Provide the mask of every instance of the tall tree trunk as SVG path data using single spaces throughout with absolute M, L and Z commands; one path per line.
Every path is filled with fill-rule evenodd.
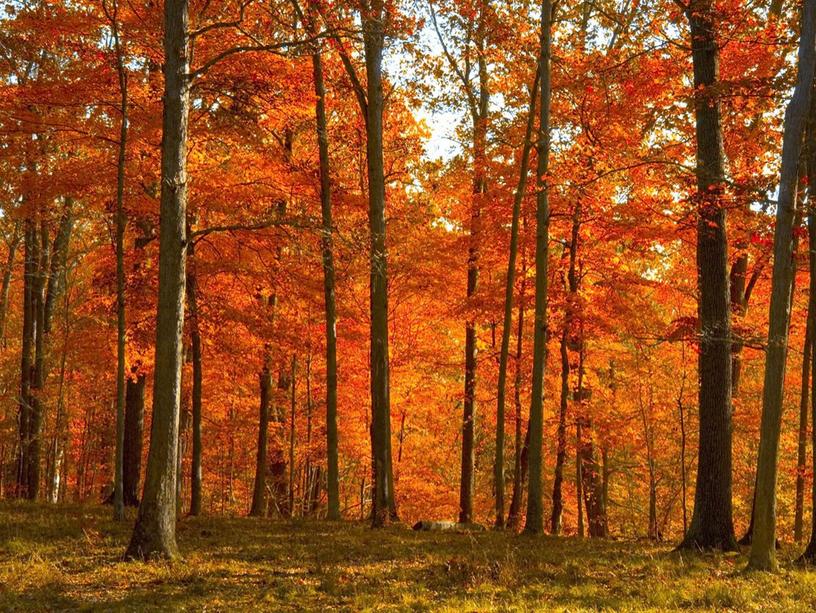
M 192 450 L 191 473 L 191 502 L 189 514 L 193 516 L 201 515 L 202 495 L 202 478 L 203 474 L 202 463 L 203 446 L 202 439 L 202 383 L 203 377 L 202 348 L 198 302 L 197 263 L 195 257 L 195 242 L 190 242 L 188 249 L 188 263 L 186 285 L 192 353 Z
M 25 498 L 28 494 L 28 478 L 31 412 L 31 383 L 35 326 L 34 299 L 34 287 L 38 261 L 38 238 L 34 218 L 26 217 L 24 224 L 24 263 L 23 312 L 20 391 L 18 415 L 19 435 L 16 488 L 16 496 Z
M 135 507 L 139 505 L 139 486 L 141 473 L 144 425 L 145 374 L 136 374 L 126 380 L 125 415 L 123 449 L 123 499 L 125 505 Z
M 296 408 L 296 365 L 297 367 L 296 355 L 293 354 L 291 361 L 290 420 L 289 445 L 289 463 L 288 498 L 288 513 L 289 517 L 294 517 L 295 462 L 296 432 L 295 416 Z
M 117 318 L 117 361 L 116 384 L 116 433 L 113 507 L 115 520 L 124 520 L 123 455 L 125 430 L 125 354 L 126 332 L 124 250 L 125 219 L 124 206 L 124 190 L 126 163 L 126 150 L 128 130 L 128 92 L 127 73 L 124 63 L 118 16 L 119 0 L 112 0 L 112 12 L 108 13 L 106 2 L 102 3 L 111 24 L 116 56 L 116 64 L 120 94 L 120 125 L 117 162 L 117 176 L 115 230 Z
M 188 0 L 166 0 L 164 11 L 164 72 L 165 78 L 162 150 L 158 309 L 157 314 L 152 426 L 143 497 L 134 531 L 126 554 L 127 558 L 147 559 L 160 557 L 173 558 L 178 556 L 175 532 L 176 524 L 176 489 L 179 412 L 181 391 L 182 339 L 185 291 L 186 219 L 187 184 L 186 159 L 190 82 L 188 31 Z
M 505 473 L 504 469 L 506 384 L 510 341 L 512 326 L 513 294 L 515 289 L 516 263 L 518 248 L 521 205 L 525 194 L 529 168 L 529 159 L 532 146 L 532 135 L 534 127 L 536 102 L 538 91 L 539 75 L 537 70 L 530 94 L 530 99 L 521 158 L 519 165 L 519 177 L 514 196 L 513 204 L 507 274 L 505 285 L 504 311 L 497 390 L 497 413 L 496 454 L 494 462 L 494 479 L 496 490 L 495 523 L 496 527 L 504 527 L 504 493 Z M 516 482 L 521 476 L 519 472 L 519 460 L 521 440 L 521 415 L 517 410 L 516 421 L 516 457 L 514 477 L 514 499 L 517 488 Z M 523 309 L 520 304 L 520 318 Z
M 476 36 L 478 79 L 479 84 L 478 101 L 473 104 L 471 110 L 473 133 L 473 176 L 470 229 L 467 268 L 467 303 L 471 306 L 478 288 L 482 209 L 487 191 L 487 131 L 489 96 L 487 61 L 485 54 L 486 36 L 487 0 L 480 0 Z M 462 431 L 462 449 L 460 483 L 459 523 L 470 523 L 473 519 L 473 499 L 475 483 L 474 462 L 474 453 L 477 365 L 477 342 L 476 323 L 471 312 L 466 323 L 464 395 Z
M 679 547 L 730 550 L 736 548 L 732 516 L 731 365 L 730 314 L 727 261 L 726 214 L 722 201 L 725 184 L 725 176 L 719 96 L 719 56 L 716 8 L 711 0 L 691 0 L 685 10 L 690 26 L 693 64 L 697 152 L 696 166 L 698 214 L 697 237 L 697 258 L 700 332 L 699 375 L 699 440 L 697 482 L 694 509 L 689 529 Z
M 811 104 L 811 95 L 816 67 L 816 0 L 804 0 L 799 52 L 798 80 L 785 114 L 781 172 L 774 238 L 774 257 L 769 315 L 769 325 L 763 393 L 763 402 L 757 475 L 754 528 L 748 568 L 759 570 L 775 569 L 776 490 L 778 451 L 781 422 L 784 371 L 787 354 L 789 319 L 793 270 L 793 231 L 798 171 L 804 133 Z
M 327 473 L 327 490 L 328 502 L 327 519 L 332 520 L 340 520 L 338 438 L 337 415 L 337 322 L 335 298 L 335 273 L 333 247 L 333 233 L 330 166 L 326 109 L 326 95 L 321 54 L 316 52 L 312 54 L 313 71 L 316 99 L 315 109 L 317 128 L 320 177 L 320 191 L 322 226 L 322 258 L 324 277 L 324 292 L 326 335 L 326 417 Z
M 525 529 L 527 533 L 543 533 L 542 451 L 543 435 L 543 387 L 547 348 L 547 315 L 549 224 L 548 176 L 550 139 L 549 131 L 551 88 L 550 64 L 552 7 L 551 0 L 541 0 L 541 22 L 539 72 L 541 81 L 538 132 L 536 141 L 538 157 L 537 164 L 537 202 L 536 229 L 534 339 L 531 402 L 529 422 L 530 437 L 529 452 L 529 487 Z
M 390 455 L 390 405 L 388 343 L 388 313 L 384 162 L 383 157 L 383 109 L 382 64 L 384 44 L 384 0 L 371 0 L 361 11 L 366 72 L 366 140 L 368 185 L 370 246 L 370 283 L 371 391 L 374 470 L 372 523 L 374 527 L 384 526 L 391 518 L 394 501 L 393 483 L 389 476 L 391 462 Z
M 16 255 L 22 236 L 22 221 L 18 219 L 14 223 L 11 237 L 7 244 L 8 250 L 5 268 L 3 269 L 2 283 L 0 283 L 0 347 L 6 348 L 6 335 L 7 317 L 9 298 L 9 294 Z

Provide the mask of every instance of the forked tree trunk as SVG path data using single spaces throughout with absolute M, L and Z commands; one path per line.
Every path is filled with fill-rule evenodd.
M 185 293 L 186 217 L 187 189 L 186 156 L 190 85 L 188 26 L 188 0 L 167 0 L 164 9 L 164 73 L 165 77 L 162 148 L 158 302 L 157 315 L 152 427 L 143 496 L 133 534 L 126 553 L 128 559 L 176 558 L 178 554 L 176 539 L 176 488 L 179 414 L 181 391 L 182 343 Z

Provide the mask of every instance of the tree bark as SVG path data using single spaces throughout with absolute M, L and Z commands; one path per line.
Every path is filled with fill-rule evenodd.
M 252 503 L 249 515 L 255 517 L 264 517 L 267 513 L 267 480 L 268 452 L 269 410 L 272 390 L 271 375 L 267 367 L 259 375 L 260 399 L 258 441 L 257 449 L 255 478 Z
M 516 342 L 514 382 L 515 441 L 513 488 L 510 507 L 508 512 L 507 527 L 516 530 L 520 522 L 524 483 L 527 475 L 529 439 L 529 427 L 522 443 L 522 409 L 521 390 L 522 372 L 521 361 L 522 357 L 525 308 L 526 270 L 527 272 L 526 259 L 522 253 L 521 279 L 518 302 L 518 314 Z
M 187 179 L 186 166 L 190 81 L 188 26 L 188 0 L 166 0 L 164 11 L 164 71 L 165 79 L 162 147 L 158 309 L 157 314 L 152 426 L 144 490 L 137 521 L 125 556 L 132 559 L 175 558 L 178 554 L 175 532 L 176 524 L 176 488 L 179 412 L 181 391 L 182 337 L 184 316 L 185 282 Z
M 697 480 L 694 509 L 689 529 L 679 547 L 693 549 L 712 549 L 731 550 L 736 548 L 732 516 L 731 365 L 730 315 L 727 258 L 726 215 L 722 199 L 725 185 L 725 176 L 719 96 L 719 57 L 716 10 L 711 0 L 692 0 L 685 10 L 690 26 L 693 64 L 697 154 L 696 168 L 698 215 L 697 235 L 698 311 L 701 330 L 698 364 L 699 374 L 699 439 Z
M 549 231 L 548 169 L 549 165 L 551 79 L 550 66 L 552 5 L 551 0 L 541 0 L 541 25 L 539 63 L 539 71 L 541 82 L 539 112 L 539 124 L 537 136 L 537 199 L 536 229 L 534 339 L 531 402 L 529 422 L 530 437 L 529 452 L 529 490 L 528 494 L 525 532 L 536 534 L 543 532 L 542 452 L 543 434 L 543 387 L 547 348 L 548 257 Z
M 748 567 L 755 570 L 772 570 L 777 567 L 775 553 L 777 463 L 782 409 L 784 372 L 787 354 L 789 319 L 793 270 L 793 231 L 798 172 L 803 138 L 811 104 L 811 95 L 816 67 L 816 0 L 804 0 L 798 62 L 798 77 L 793 96 L 787 107 L 785 115 L 781 171 L 774 238 L 774 257 L 769 315 L 769 325 L 763 393 L 763 406 L 760 435 L 753 537 Z
M 561 384 L 559 410 L 559 417 L 557 433 L 557 442 L 556 463 L 554 473 L 551 516 L 550 521 L 550 532 L 555 535 L 560 534 L 562 525 L 563 499 L 562 494 L 563 470 L 566 457 L 566 425 L 569 391 L 569 360 L 567 348 L 567 340 L 568 330 L 565 322 L 561 337 L 560 345 L 561 367 Z
M 202 432 L 202 386 L 203 378 L 202 347 L 200 325 L 199 319 L 197 265 L 195 257 L 195 245 L 192 241 L 188 248 L 188 263 L 186 285 L 192 355 L 192 450 L 191 473 L 191 502 L 189 514 L 193 516 L 201 515 L 202 497 L 202 479 L 203 475 L 202 460 L 203 451 Z
M 801 543 L 803 536 L 803 528 L 805 481 L 809 400 L 810 373 L 812 345 L 812 325 L 813 315 L 810 311 L 811 305 L 809 299 L 805 338 L 804 342 L 801 373 L 800 406 L 798 432 L 796 480 L 795 499 L 794 528 L 794 542 Z

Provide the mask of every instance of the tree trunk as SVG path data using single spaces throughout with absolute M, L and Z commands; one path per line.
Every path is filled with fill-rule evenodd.
M 697 154 L 696 166 L 698 214 L 697 237 L 697 261 L 699 297 L 698 310 L 700 324 L 699 383 L 699 440 L 697 482 L 694 509 L 689 528 L 679 548 L 732 550 L 736 547 L 732 517 L 731 368 L 730 312 L 727 261 L 726 216 L 722 200 L 725 183 L 724 159 L 719 98 L 719 56 L 715 8 L 711 0 L 692 0 L 686 10 L 690 28 L 693 61 Z
M 569 360 L 567 348 L 567 325 L 565 324 L 561 337 L 560 347 L 561 365 L 561 384 L 559 410 L 559 417 L 557 433 L 557 450 L 553 484 L 552 507 L 550 522 L 550 532 L 555 535 L 560 534 L 562 525 L 563 500 L 562 493 L 563 471 L 566 455 L 566 425 L 569 391 Z
M 473 126 L 473 175 L 470 228 L 467 267 L 467 305 L 473 304 L 478 287 L 482 208 L 487 191 L 487 158 L 486 154 L 489 93 L 487 62 L 484 51 L 486 42 L 486 0 L 480 0 L 475 40 L 477 49 L 478 88 L 478 102 L 471 105 L 471 117 Z M 471 523 L 473 519 L 473 499 L 475 482 L 474 465 L 475 412 L 476 408 L 477 345 L 476 322 L 470 312 L 466 323 L 465 346 L 465 365 L 460 486 L 459 523 Z
M 504 527 L 504 495 L 505 473 L 504 469 L 506 384 L 512 321 L 513 294 L 515 285 L 517 255 L 518 251 L 520 216 L 521 205 L 525 194 L 528 175 L 530 152 L 532 148 L 532 135 L 534 127 L 536 102 L 539 82 L 539 75 L 537 71 L 530 93 L 530 99 L 521 158 L 519 166 L 519 178 L 514 195 L 507 274 L 505 289 L 504 311 L 497 390 L 497 413 L 496 454 L 494 462 L 494 479 L 496 490 L 495 523 L 496 527 Z M 516 413 L 516 457 L 514 479 L 514 499 L 517 487 L 516 482 L 521 476 L 518 472 L 521 440 L 520 411 Z M 520 304 L 520 319 L 522 312 Z
M 271 375 L 267 367 L 259 375 L 260 399 L 258 441 L 256 460 L 256 467 L 252 503 L 249 515 L 255 517 L 264 517 L 267 513 L 267 490 L 268 440 L 270 409 L 269 411 L 272 390 Z
M 800 405 L 797 453 L 796 487 L 795 494 L 794 541 L 800 543 L 803 537 L 803 526 L 807 438 L 809 399 L 810 371 L 812 346 L 812 325 L 813 315 L 810 311 L 811 305 L 809 300 L 806 330 L 802 361 Z
M 3 271 L 2 283 L 0 285 L 0 347 L 6 348 L 6 335 L 7 317 L 9 298 L 9 294 L 16 255 L 22 236 L 22 222 L 18 219 L 14 223 L 11 239 L 7 243 L 8 249 L 6 265 Z
M 201 514 L 202 496 L 202 456 L 203 452 L 202 435 L 202 382 L 203 378 L 202 363 L 202 346 L 199 316 L 198 299 L 197 266 L 195 256 L 195 243 L 191 242 L 188 248 L 188 263 L 186 285 L 192 353 L 192 450 L 191 473 L 191 493 L 190 516 L 197 516 Z
M 28 484 L 31 408 L 30 403 L 35 323 L 34 302 L 34 283 L 39 259 L 38 250 L 38 239 L 34 220 L 28 216 L 24 223 L 24 263 L 23 312 L 20 391 L 18 415 L 19 435 L 16 488 L 16 496 L 25 498 L 28 494 Z
M 181 391 L 182 335 L 184 321 L 187 187 L 186 156 L 190 82 L 188 31 L 188 0 L 167 0 L 164 10 L 164 72 L 165 78 L 162 150 L 158 309 L 157 314 L 152 426 L 144 491 L 135 528 L 126 554 L 127 558 L 148 559 L 161 557 L 174 559 L 178 554 L 175 532 L 176 524 L 176 489 L 179 412 Z
M 518 314 L 516 344 L 514 382 L 515 439 L 513 489 L 506 527 L 516 530 L 520 522 L 524 483 L 527 473 L 527 458 L 529 442 L 529 427 L 522 443 L 522 411 L 521 390 L 522 372 L 521 368 L 525 307 L 526 271 L 526 258 L 522 257 L 522 271 L 518 303 Z
M 774 238 L 774 257 L 769 315 L 769 325 L 763 393 L 763 406 L 760 435 L 754 526 L 749 568 L 759 570 L 771 570 L 776 568 L 775 550 L 777 466 L 783 395 L 783 383 L 787 350 L 793 264 L 792 254 L 797 178 L 803 137 L 811 104 L 811 96 L 816 59 L 816 0 L 804 1 L 799 51 L 798 81 L 785 115 L 781 171 Z
M 320 177 L 320 191 L 322 226 L 322 258 L 324 277 L 324 294 L 326 329 L 326 435 L 328 475 L 327 480 L 328 509 L 326 517 L 330 520 L 340 520 L 338 438 L 337 415 L 337 353 L 335 287 L 335 273 L 333 247 L 333 233 L 330 166 L 326 109 L 326 96 L 321 53 L 315 52 L 312 56 L 316 101 L 315 109 L 317 128 Z
M 139 486 L 141 474 L 144 422 L 145 374 L 138 374 L 133 378 L 127 378 L 126 383 L 124 433 L 122 456 L 123 460 L 123 500 L 125 505 L 135 507 L 139 505 Z
M 530 435 L 529 452 L 529 490 L 528 494 L 525 533 L 543 533 L 542 451 L 543 435 L 543 387 L 547 348 L 548 255 L 549 239 L 549 202 L 548 198 L 549 130 L 551 87 L 550 61 L 552 6 L 551 0 L 541 0 L 541 22 L 539 72 L 541 79 L 538 134 L 536 139 L 538 156 L 537 165 L 537 199 L 536 229 L 534 338 L 531 401 L 529 424 Z
M 115 230 L 117 315 L 117 362 L 116 385 L 116 432 L 115 455 L 114 490 L 113 503 L 115 520 L 124 520 L 124 511 L 123 461 L 125 429 L 125 357 L 126 330 L 124 252 L 125 215 L 124 210 L 124 190 L 126 163 L 126 150 L 128 130 L 128 102 L 127 73 L 124 65 L 122 44 L 120 38 L 118 14 L 119 0 L 113 0 L 112 13 L 108 14 L 111 25 L 116 55 L 116 63 L 120 93 L 120 135 L 118 145 Z M 103 9 L 107 10 L 104 2 Z
M 390 402 L 388 348 L 388 314 L 384 163 L 383 158 L 383 112 L 382 63 L 384 43 L 384 5 L 382 0 L 372 0 L 366 10 L 361 11 L 366 71 L 366 141 L 368 184 L 370 247 L 370 283 L 371 391 L 374 470 L 372 523 L 374 527 L 385 526 L 391 518 L 394 501 L 393 482 L 389 477 L 390 459 Z

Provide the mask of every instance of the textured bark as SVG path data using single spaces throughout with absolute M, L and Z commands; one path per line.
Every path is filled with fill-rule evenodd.
M 763 401 L 754 511 L 754 528 L 748 567 L 757 570 L 772 570 L 776 568 L 775 548 L 777 463 L 782 410 L 784 373 L 787 353 L 791 291 L 793 275 L 793 230 L 799 166 L 803 138 L 810 109 L 816 59 L 816 0 L 804 0 L 798 62 L 798 77 L 793 96 L 787 107 L 785 115 L 781 170 L 774 237 L 774 257 L 769 314 L 769 326 L 763 392 Z
M 127 559 L 176 558 L 178 553 L 175 534 L 178 431 L 181 389 L 182 337 L 184 314 L 185 280 L 187 179 L 186 168 L 190 81 L 188 30 L 188 0 L 167 0 L 164 9 L 164 73 L 165 77 L 162 148 L 158 302 L 157 314 L 152 426 L 144 490 L 135 528 L 126 554 Z
M 725 181 L 724 159 L 719 96 L 719 54 L 717 36 L 717 17 L 712 0 L 692 0 L 686 9 L 690 30 L 693 63 L 697 158 L 696 166 L 698 219 L 697 233 L 698 310 L 700 324 L 699 381 L 699 440 L 697 480 L 694 509 L 689 528 L 679 548 L 730 550 L 736 548 L 732 516 L 731 368 L 730 312 L 727 261 L 726 217 L 722 200 Z
M 372 523 L 374 527 L 385 526 L 392 518 L 395 503 L 391 472 L 389 363 L 388 354 L 388 315 L 384 161 L 383 156 L 383 108 L 382 65 L 384 42 L 384 6 L 382 0 L 372 0 L 361 12 L 366 72 L 365 110 L 370 246 L 370 341 L 372 428 L 372 439 L 374 470 Z
M 539 124 L 536 142 L 538 158 L 537 163 L 537 183 L 535 281 L 534 339 L 531 402 L 529 422 L 530 437 L 529 450 L 529 487 L 525 528 L 526 533 L 543 533 L 542 449 L 543 437 L 543 387 L 547 348 L 548 261 L 549 233 L 549 195 L 548 177 L 550 138 L 549 130 L 551 91 L 551 78 L 550 67 L 552 4 L 550 0 L 541 0 L 541 26 L 539 59 L 540 89 Z
M 123 501 L 126 506 L 139 506 L 139 486 L 141 474 L 144 424 L 145 374 L 138 374 L 133 378 L 128 378 L 126 382 L 124 431 L 122 455 L 123 461 L 123 472 L 122 476 L 123 490 Z

